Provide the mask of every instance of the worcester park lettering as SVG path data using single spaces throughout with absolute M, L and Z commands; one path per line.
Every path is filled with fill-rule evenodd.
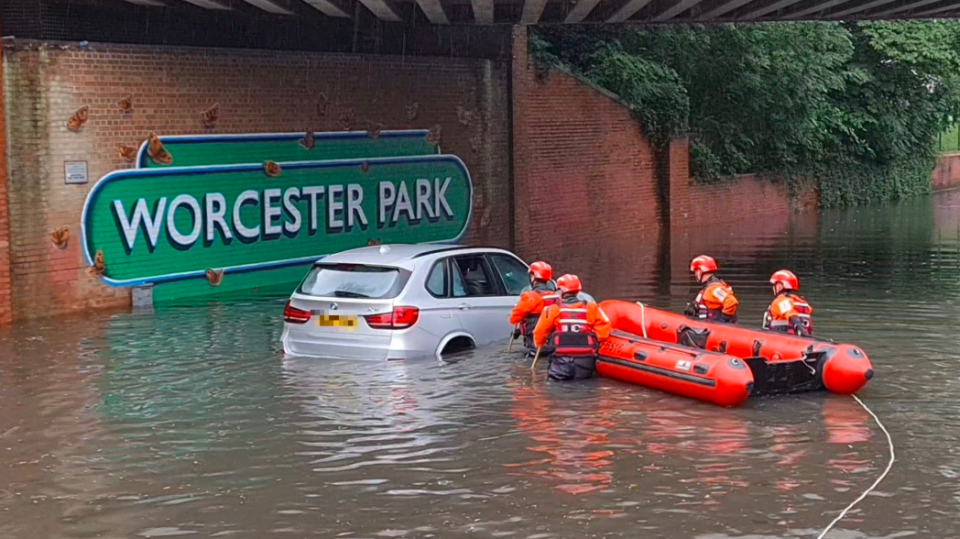
M 157 247 L 163 223 L 171 246 L 179 250 L 188 250 L 203 238 L 203 245 L 213 245 L 218 234 L 226 246 L 236 239 L 243 243 L 276 239 L 282 236 L 295 239 L 306 229 L 309 236 L 316 235 L 322 228 L 327 235 L 348 232 L 356 229 L 367 230 L 373 218 L 378 228 L 394 226 L 403 221 L 409 225 L 416 225 L 425 219 L 430 222 L 455 219 L 446 197 L 451 177 L 398 182 L 382 181 L 376 187 L 377 215 L 368 217 L 362 205 L 366 195 L 362 185 L 356 183 L 301 187 L 253 189 L 243 191 L 232 201 L 219 192 L 208 192 L 200 200 L 189 194 L 181 194 L 171 199 L 160 197 L 150 208 L 145 198 L 138 199 L 133 208 L 125 208 L 122 200 L 112 200 L 111 209 L 127 254 L 132 253 L 140 230 L 144 231 L 148 248 L 151 252 Z M 243 209 L 249 206 L 258 207 L 259 218 L 252 219 L 248 211 L 242 220 Z M 176 221 L 177 212 L 189 212 L 192 224 Z

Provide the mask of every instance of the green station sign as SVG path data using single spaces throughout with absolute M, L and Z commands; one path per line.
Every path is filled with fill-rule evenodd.
M 435 155 L 440 153 L 438 146 L 430 143 L 427 139 L 429 131 L 425 130 L 380 131 L 374 139 L 367 131 L 325 132 L 314 133 L 313 141 L 307 141 L 304 133 L 283 133 L 216 135 L 159 136 L 159 140 L 172 158 L 169 164 L 159 163 L 150 158 L 148 141 L 142 142 L 137 158 L 137 168 L 162 168 L 257 163 L 269 160 L 277 162 L 315 161 L 338 159 L 392 157 L 419 155 Z
M 87 197 L 82 216 L 82 241 L 88 265 L 100 262 L 101 277 L 108 285 L 129 286 L 206 277 L 209 270 L 230 274 L 301 265 L 332 253 L 366 245 L 372 240 L 382 243 L 457 242 L 465 235 L 471 216 L 473 188 L 467 167 L 453 154 L 281 163 L 279 173 L 261 164 L 223 165 L 113 171 L 99 180 Z

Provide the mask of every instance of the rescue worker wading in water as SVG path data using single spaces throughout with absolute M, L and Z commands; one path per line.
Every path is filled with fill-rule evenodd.
M 509 322 L 517 327 L 513 336 L 514 340 L 523 334 L 525 345 L 531 358 L 537 348 L 533 343 L 533 332 L 543 310 L 547 307 L 560 302 L 560 295 L 556 290 L 551 281 L 552 277 L 552 269 L 550 265 L 540 260 L 532 264 L 528 271 L 532 289 L 521 294 L 518 302 L 510 314 Z M 549 346 L 540 351 L 542 356 L 550 355 L 554 350 Z
M 696 297 L 693 305 L 688 304 L 684 314 L 706 320 L 736 323 L 739 303 L 731 287 L 715 275 L 718 268 L 715 260 L 711 256 L 702 255 L 693 259 L 690 266 L 690 270 L 703 287 Z
M 594 375 L 598 353 L 599 344 L 609 336 L 611 329 L 609 320 L 596 303 L 580 300 L 577 295 L 581 290 L 581 285 L 578 277 L 574 275 L 565 275 L 556 281 L 561 295 L 560 303 L 545 308 L 534 330 L 534 342 L 537 347 L 544 347 L 549 341 L 555 351 L 548 368 L 548 378 L 561 381 L 587 379 Z
M 790 270 L 779 270 L 772 275 L 770 279 L 775 297 L 765 313 L 763 319 L 762 328 L 803 336 L 813 336 L 812 308 L 807 301 L 796 293 L 799 288 L 799 280 Z

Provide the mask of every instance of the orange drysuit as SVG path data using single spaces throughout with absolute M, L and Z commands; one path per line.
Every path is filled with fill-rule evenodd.
M 696 316 L 702 319 L 717 320 L 728 322 L 736 322 L 736 315 L 739 303 L 731 287 L 716 276 L 712 276 L 705 284 L 703 288 L 696 298 L 694 304 Z
M 763 328 L 795 334 L 808 335 L 813 335 L 812 308 L 807 301 L 798 295 L 785 292 L 775 297 L 765 313 L 763 320 Z
M 521 294 L 518 302 L 511 312 L 509 319 L 510 324 L 515 325 L 519 324 L 529 317 L 539 317 L 546 305 L 556 303 L 559 299 L 559 293 L 545 288 L 536 288 Z

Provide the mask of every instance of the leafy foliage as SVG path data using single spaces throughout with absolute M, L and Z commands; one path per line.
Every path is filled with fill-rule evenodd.
M 960 117 L 960 23 L 911 21 L 907 22 L 808 23 L 674 27 L 627 29 L 549 27 L 537 32 L 531 46 L 535 57 L 542 62 L 561 64 L 612 91 L 631 105 L 646 134 L 656 142 L 687 132 L 691 139 L 691 172 L 703 182 L 739 173 L 754 172 L 767 176 L 817 181 L 823 205 L 846 205 L 897 198 L 929 190 L 929 178 L 934 162 L 936 138 L 951 117 Z
M 591 66 L 586 75 L 594 81 L 617 94 L 633 107 L 634 116 L 638 119 L 649 137 L 656 142 L 662 142 L 683 132 L 689 111 L 689 102 L 685 88 L 678 74 L 668 67 L 625 52 L 616 47 L 604 46 L 591 57 Z

